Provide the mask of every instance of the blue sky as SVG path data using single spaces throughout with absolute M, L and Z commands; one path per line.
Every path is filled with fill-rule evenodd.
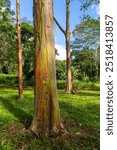
M 66 12 L 65 7 L 66 9 L 65 2 L 67 0 L 54 0 L 54 15 L 64 29 L 65 29 L 66 19 L 65 14 L 66 16 Z M 80 4 L 81 6 L 80 0 L 75 0 L 71 2 L 71 6 L 70 7 L 71 11 L 70 18 L 70 27 L 71 31 L 73 30 L 76 24 L 80 23 L 80 17 L 82 14 L 82 12 L 80 10 Z M 55 42 L 55 46 L 58 50 L 59 55 L 57 59 L 65 59 L 66 55 L 65 50 L 65 39 L 63 33 L 59 30 L 57 26 L 55 25 Z M 26 17 L 27 19 L 28 20 L 33 21 L 33 0 L 20 0 L 21 2 L 21 9 L 20 7 L 21 18 Z M 91 17 L 96 18 L 99 16 L 99 8 L 95 7 L 97 6 L 91 6 L 93 7 L 89 8 L 88 13 Z M 14 11 L 16 8 L 16 0 L 11 0 L 11 6 Z

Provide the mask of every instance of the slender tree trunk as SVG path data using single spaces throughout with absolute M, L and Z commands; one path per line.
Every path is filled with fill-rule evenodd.
M 99 80 L 98 77 L 98 64 L 96 64 L 96 80 L 98 81 Z
M 66 92 L 69 93 L 71 93 L 72 86 L 71 77 L 71 71 L 70 56 L 70 0 L 66 0 L 66 51 L 67 65 L 67 88 Z
M 19 84 L 18 82 L 19 97 L 21 100 L 23 97 L 23 86 L 22 71 L 22 52 L 21 37 L 21 32 L 20 17 L 20 0 L 16 0 L 16 12 L 17 26 L 17 38 L 18 52 L 18 80 Z
M 34 0 L 34 19 L 35 39 L 35 82 L 34 97 L 35 101 L 34 108 L 34 115 L 31 127 L 31 130 L 37 134 L 49 134 L 53 132 L 58 132 L 61 126 L 60 118 L 60 114 L 58 101 L 57 92 L 56 76 L 55 57 L 54 37 L 53 20 L 53 7 L 52 0 Z
M 98 66 L 98 48 L 96 51 L 96 59 L 95 63 L 96 69 L 96 80 L 98 81 L 99 80 L 98 75 L 99 77 Z
M 66 62 L 67 66 L 67 82 L 66 80 L 67 84 L 67 88 L 66 91 L 67 93 L 71 93 L 72 91 L 72 87 L 71 74 L 71 70 L 70 57 L 71 53 L 70 52 L 70 0 L 66 0 L 66 31 L 64 30 L 56 19 L 55 17 L 54 19 L 55 23 L 56 23 L 60 30 L 62 31 L 65 36 L 66 42 L 66 60 L 67 64 Z

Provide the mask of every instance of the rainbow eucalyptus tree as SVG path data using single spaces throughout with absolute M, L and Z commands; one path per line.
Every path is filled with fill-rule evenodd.
M 53 18 L 53 1 L 51 0 L 34 0 L 34 23 L 35 43 L 35 78 L 34 99 L 35 100 L 34 107 L 34 114 L 32 123 L 31 128 L 32 131 L 38 135 L 39 134 L 48 134 L 58 132 L 61 127 L 60 114 L 58 101 L 57 92 L 56 76 L 55 55 L 54 39 Z

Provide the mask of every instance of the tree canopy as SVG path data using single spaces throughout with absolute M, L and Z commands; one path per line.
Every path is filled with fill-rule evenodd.
M 77 25 L 76 26 L 72 33 L 74 39 L 71 44 L 71 48 L 74 50 L 78 50 L 91 49 L 97 49 L 99 47 L 100 43 L 100 24 L 99 20 L 91 19 L 89 19 L 85 21 L 80 23 L 81 24 Z

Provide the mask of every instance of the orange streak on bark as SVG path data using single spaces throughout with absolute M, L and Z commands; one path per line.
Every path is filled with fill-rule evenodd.
M 35 112 L 33 122 L 33 127 L 38 130 L 42 130 L 42 132 L 50 132 L 51 129 L 56 128 L 61 125 L 60 124 L 60 115 L 58 102 L 57 95 L 56 76 L 55 69 L 56 71 L 55 64 L 55 55 L 54 40 L 52 16 L 53 16 L 52 11 L 52 0 L 34 0 L 35 7 L 34 8 L 34 16 L 35 36 L 35 60 L 36 58 L 35 65 Z

